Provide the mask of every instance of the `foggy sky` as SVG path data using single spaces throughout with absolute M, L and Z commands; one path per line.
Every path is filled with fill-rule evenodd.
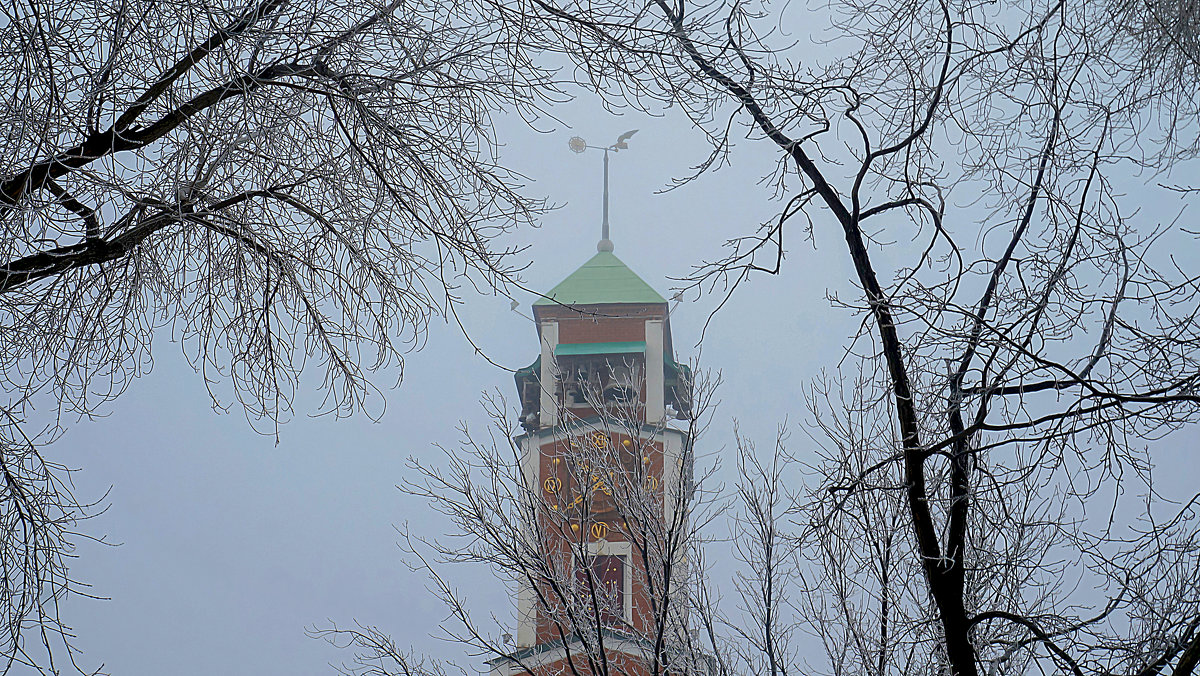
M 81 532 L 119 546 L 80 541 L 71 574 L 104 600 L 72 599 L 62 613 L 78 635 L 79 665 L 124 675 L 300 674 L 331 673 L 327 664 L 350 656 L 304 634 L 306 628 L 361 622 L 389 631 L 399 644 L 481 671 L 482 660 L 430 635 L 446 613 L 426 591 L 423 577 L 406 569 L 394 526 L 408 522 L 418 534 L 437 535 L 449 528 L 427 506 L 397 490 L 410 456 L 432 462 L 440 455 L 434 443 L 453 449 L 460 421 L 478 429 L 488 424 L 478 400 L 484 389 L 514 395 L 511 374 L 488 363 L 452 324 L 437 323 L 422 348 L 408 356 L 400 389 L 389 388 L 397 373 L 382 373 L 375 381 L 386 392 L 386 410 L 377 424 L 364 416 L 341 420 L 308 417 L 320 404 L 310 386 L 278 438 L 255 433 L 235 405 L 228 413 L 214 411 L 202 378 L 189 367 L 165 330 L 155 337 L 153 369 L 106 409 L 107 418 L 75 423 L 47 455 L 74 468 L 79 500 L 103 500 L 104 513 L 82 524 Z M 599 238 L 601 154 L 574 155 L 566 146 L 572 134 L 603 146 L 628 129 L 640 129 L 627 151 L 612 156 L 612 223 L 615 254 L 665 296 L 693 264 L 719 256 L 724 239 L 751 231 L 779 207 L 757 181 L 775 162 L 770 148 L 749 142 L 734 150 L 735 165 L 667 194 L 654 194 L 704 160 L 709 151 L 701 135 L 679 116 L 606 115 L 594 101 L 583 100 L 554 110 L 573 126 L 539 134 L 515 123 L 502 130 L 504 162 L 532 179 L 526 189 L 561 206 L 534 228 L 517 232 L 503 242 L 526 246 L 528 287 L 546 291 L 590 257 Z M 819 369 L 835 363 L 855 322 L 830 310 L 826 290 L 848 291 L 849 270 L 834 238 L 821 256 L 797 238 L 782 276 L 753 278 L 709 325 L 701 365 L 723 372 L 722 404 L 700 449 L 701 463 L 729 455 L 733 417 L 744 431 L 770 441 L 778 424 L 799 413 L 801 388 Z M 461 311 L 470 336 L 492 360 L 513 369 L 536 358 L 538 346 L 532 323 L 510 310 L 508 298 L 469 296 Z M 693 359 L 704 322 L 719 296 L 678 304 L 671 317 L 677 359 Z M 511 618 L 509 596 L 486 572 L 462 570 L 451 573 L 481 611 Z M 521 311 L 527 315 L 534 296 L 523 293 Z
M 452 324 L 437 323 L 421 349 L 409 355 L 399 390 L 389 387 L 397 374 L 384 372 L 375 381 L 386 392 L 386 411 L 377 423 L 363 416 L 341 420 L 306 416 L 319 407 L 319 395 L 308 389 L 278 439 L 255 433 L 235 405 L 228 413 L 214 412 L 202 378 L 187 365 L 166 330 L 156 336 L 154 369 L 107 408 L 108 417 L 75 423 L 47 455 L 74 468 L 78 499 L 103 501 L 105 513 L 80 525 L 83 533 L 120 546 L 81 541 L 71 573 L 104 600 L 72 599 L 62 614 L 78 635 L 79 665 L 122 675 L 319 674 L 350 655 L 305 636 L 305 628 L 362 622 L 389 632 L 400 645 L 482 671 L 484 659 L 431 635 L 446 613 L 426 591 L 424 578 L 405 567 L 394 525 L 407 523 L 419 534 L 436 536 L 450 527 L 425 505 L 394 488 L 408 475 L 408 457 L 436 463 L 439 445 L 453 449 L 460 420 L 478 430 L 488 423 L 477 399 L 486 389 L 514 395 L 511 374 L 488 363 Z M 527 190 L 562 206 L 542 219 L 541 228 L 518 231 L 503 243 L 527 245 L 525 281 L 534 289 L 547 290 L 592 256 L 599 235 L 601 155 L 593 151 L 578 157 L 567 149 L 567 139 L 576 133 L 601 146 L 628 129 L 640 129 L 627 150 L 612 157 L 612 228 L 616 254 L 663 295 L 699 261 L 718 257 L 724 240 L 750 232 L 780 207 L 759 179 L 774 168 L 774 148 L 746 141 L 734 149 L 733 164 L 677 190 L 655 194 L 708 157 L 703 137 L 678 115 L 612 117 L 587 98 L 554 110 L 575 128 L 540 133 L 506 122 L 502 161 L 531 178 Z M 721 404 L 699 449 L 701 464 L 724 460 L 732 466 L 732 425 L 770 447 L 777 426 L 788 421 L 795 453 L 802 458 L 817 443 L 803 434 L 803 387 L 823 369 L 835 370 L 859 319 L 829 305 L 827 294 L 855 297 L 852 275 L 839 233 L 829 221 L 817 224 L 815 245 L 792 233 L 782 274 L 754 276 L 710 322 L 701 355 L 695 344 L 720 293 L 675 307 L 671 319 L 677 360 L 702 357 L 702 366 L 722 372 Z M 470 295 L 461 310 L 469 335 L 491 359 L 514 370 L 533 361 L 539 349 L 531 322 L 510 310 L 508 298 Z M 461 569 L 450 575 L 484 616 L 490 611 L 513 626 L 509 595 L 486 571 Z M 709 554 L 719 562 L 731 559 L 717 544 Z M 534 296 L 524 294 L 521 311 L 528 315 Z

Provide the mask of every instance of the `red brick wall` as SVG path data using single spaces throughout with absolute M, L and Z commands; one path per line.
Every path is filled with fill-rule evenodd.
M 667 304 L 613 304 L 609 305 L 594 305 L 586 306 L 586 311 L 577 310 L 564 306 L 534 306 L 535 317 L 539 322 L 547 320 L 580 320 L 590 322 L 603 322 L 623 318 L 630 318 L 642 321 L 649 319 L 665 319 L 667 311 Z
M 538 485 L 539 496 L 546 501 L 547 511 L 540 524 L 543 533 L 547 533 L 551 548 L 566 564 L 572 561 L 571 543 L 594 542 L 600 539 L 591 529 L 592 525 L 602 523 L 606 526 L 603 539 L 609 542 L 628 542 L 626 516 L 613 509 L 602 489 L 589 493 L 591 512 L 584 516 L 578 507 L 569 506 L 582 491 L 570 469 L 572 448 L 568 442 L 552 443 L 542 445 L 539 454 Z M 653 490 L 660 496 L 665 488 L 662 484 L 664 457 L 662 443 L 643 440 L 612 432 L 607 434 L 610 451 L 620 457 L 622 466 L 638 463 L 645 467 L 646 482 L 652 482 Z M 647 593 L 646 571 L 640 566 L 637 551 L 632 551 L 626 562 L 630 586 L 633 631 L 644 633 L 651 630 L 651 605 Z M 539 608 L 534 639 L 539 644 L 559 638 L 543 609 Z M 547 588 L 545 598 L 554 598 L 554 594 Z M 585 471 L 582 479 L 587 483 L 590 479 Z
M 559 319 L 559 342 L 568 344 L 579 343 L 642 341 L 646 340 L 645 327 L 645 319 L 640 317 L 630 318 L 610 318 L 576 317 Z

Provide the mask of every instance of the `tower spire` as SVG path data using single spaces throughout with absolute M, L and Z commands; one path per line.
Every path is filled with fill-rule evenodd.
M 629 148 L 627 142 L 638 130 L 635 129 L 621 134 L 613 145 L 605 147 L 590 146 L 583 138 L 576 136 L 569 139 L 569 148 L 576 153 L 581 153 L 590 148 L 604 151 L 603 166 L 603 182 L 601 238 L 597 245 L 597 251 L 602 252 L 612 252 L 615 247 L 610 237 L 609 208 L 609 151 L 616 152 Z
M 605 251 L 609 252 L 613 251 L 613 244 L 610 238 L 609 209 L 609 151 L 606 147 L 604 150 L 603 169 L 603 200 L 602 223 L 602 236 L 597 245 L 597 250 L 601 252 Z

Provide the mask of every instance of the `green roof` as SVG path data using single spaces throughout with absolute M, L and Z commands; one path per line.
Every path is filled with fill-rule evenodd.
M 619 303 L 653 304 L 666 303 L 665 299 L 613 254 L 602 250 L 547 293 L 545 297 L 537 300 L 533 306 L 564 305 L 587 305 Z

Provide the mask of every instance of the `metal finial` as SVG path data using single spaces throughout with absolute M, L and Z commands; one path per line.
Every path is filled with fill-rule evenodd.
M 590 148 L 604 151 L 603 174 L 603 200 L 602 223 L 602 237 L 597 246 L 597 250 L 601 252 L 613 252 L 613 244 L 610 238 L 609 213 L 609 151 L 618 152 L 628 148 L 628 140 L 639 130 L 635 129 L 624 133 L 619 136 L 614 144 L 606 147 L 599 147 L 589 146 L 584 139 L 578 136 L 572 137 L 569 141 L 569 148 L 576 153 L 583 153 L 586 149 Z

